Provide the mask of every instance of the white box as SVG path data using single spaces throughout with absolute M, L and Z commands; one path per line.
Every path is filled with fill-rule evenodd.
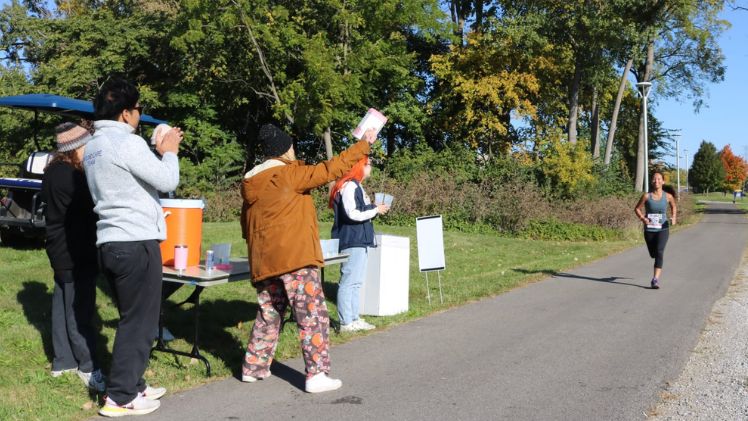
M 383 316 L 392 315 L 408 311 L 409 306 L 410 238 L 381 234 L 376 234 L 377 247 L 369 249 L 367 267 L 367 277 L 360 291 L 360 313 L 364 315 Z

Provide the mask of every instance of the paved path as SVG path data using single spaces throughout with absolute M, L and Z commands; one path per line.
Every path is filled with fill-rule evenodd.
M 748 235 L 748 220 L 730 204 L 712 204 L 700 224 L 672 235 L 666 252 L 663 288 L 657 291 L 648 289 L 652 263 L 643 246 L 495 297 L 419 320 L 332 349 L 333 374 L 345 381 L 342 390 L 315 396 L 303 393 L 303 363 L 298 359 L 274 365 L 272 378 L 255 384 L 243 384 L 234 378 L 163 398 L 161 410 L 143 419 L 184 421 L 195 420 L 325 419 L 376 420 L 638 420 L 658 402 L 658 395 L 667 381 L 677 378 L 715 301 L 723 296 L 740 260 Z

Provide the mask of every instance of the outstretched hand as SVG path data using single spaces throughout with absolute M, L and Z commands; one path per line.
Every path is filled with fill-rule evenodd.
M 367 130 L 366 131 L 361 139 L 365 140 L 371 145 L 375 143 L 377 139 L 376 136 L 377 133 L 375 129 L 371 128 Z

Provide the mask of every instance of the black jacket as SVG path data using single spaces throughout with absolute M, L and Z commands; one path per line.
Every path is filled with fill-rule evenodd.
M 78 266 L 89 266 L 97 264 L 96 232 L 96 223 L 98 218 L 94 211 L 94 204 L 86 180 L 85 174 L 67 163 L 58 161 L 51 164 L 45 171 L 42 183 L 42 197 L 46 204 L 45 214 L 46 218 L 46 250 L 53 270 L 70 270 Z

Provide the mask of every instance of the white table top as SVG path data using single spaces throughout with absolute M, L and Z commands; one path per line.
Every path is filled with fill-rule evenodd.
M 231 270 L 227 271 L 216 269 L 209 271 L 205 271 L 204 262 L 197 266 L 192 266 L 182 271 L 179 271 L 170 266 L 163 266 L 163 281 L 207 287 L 237 281 L 250 280 L 250 272 L 248 258 L 230 258 Z M 349 255 L 345 254 L 336 255 L 324 258 L 325 265 L 329 265 L 340 264 L 348 260 Z

